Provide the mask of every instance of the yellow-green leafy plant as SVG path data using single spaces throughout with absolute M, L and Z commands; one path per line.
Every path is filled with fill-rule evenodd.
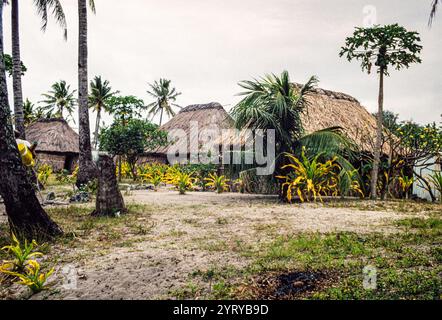
M 182 172 L 178 169 L 179 170 L 171 170 L 166 174 L 166 178 L 165 179 L 166 183 L 174 185 L 178 190 L 181 195 L 183 195 L 188 191 L 193 190 L 195 184 L 197 180 L 193 175 L 193 173 L 188 173 Z
M 12 244 L 4 247 L 3 246 L 2 250 L 12 255 L 13 259 L 9 261 L 4 261 L 8 266 L 12 266 L 12 271 L 23 271 L 28 261 L 29 260 L 36 257 L 43 256 L 42 252 L 35 251 L 38 246 L 37 241 L 33 240 L 29 243 L 26 239 L 22 245 L 14 234 L 12 234 Z
M 331 195 L 336 194 L 338 179 L 337 172 L 340 168 L 335 162 L 336 159 L 329 160 L 324 163 L 320 162 L 321 153 L 312 159 L 307 158 L 304 148 L 300 159 L 291 154 L 286 154 L 286 157 L 292 162 L 280 168 L 283 170 L 289 170 L 289 173 L 285 176 L 277 176 L 277 178 L 285 181 L 282 185 L 283 188 L 287 188 L 286 196 L 288 201 L 292 202 L 293 196 L 297 195 L 301 202 L 322 200 L 322 196 Z
M 124 179 L 128 179 L 132 178 L 133 174 L 132 175 L 132 170 L 128 162 L 126 161 L 122 161 L 121 164 L 121 177 Z M 116 176 L 119 176 L 119 165 L 117 165 L 116 168 Z
M 434 188 L 439 192 L 439 199 L 442 204 L 442 173 L 436 172 L 434 173 L 428 177 L 429 181 L 433 184 Z
M 47 164 L 43 164 L 39 166 L 37 172 L 37 177 L 38 181 L 42 186 L 46 186 L 48 181 L 50 177 L 53 172 L 53 170 L 51 166 Z
M 364 198 L 364 193 L 361 186 L 360 182 L 358 178 L 358 173 L 357 169 L 352 170 L 341 170 L 341 171 L 338 177 L 338 188 L 334 189 L 333 196 L 338 196 L 339 194 L 343 197 L 346 195 L 352 195 L 356 194 L 363 198 Z
M 219 194 L 229 190 L 229 187 L 228 182 L 231 180 L 227 179 L 224 175 L 219 176 L 217 173 L 209 173 L 208 177 L 203 180 L 207 181 L 208 182 L 204 185 L 214 190 Z
M 409 197 L 409 191 L 415 181 L 413 177 L 410 177 L 406 175 L 402 172 L 401 176 L 399 177 L 398 178 L 399 185 L 401 189 L 404 193 L 407 200 Z
M 163 182 L 165 177 L 165 173 L 167 172 L 167 166 L 162 164 L 154 163 L 150 164 L 145 164 L 137 168 L 138 175 L 141 179 L 143 183 L 149 183 L 153 185 L 155 190 L 157 190 L 158 186 Z
M 41 267 L 39 263 L 35 260 L 28 260 L 23 272 L 18 272 L 10 271 L 1 267 L 0 272 L 19 278 L 19 282 L 18 283 L 26 286 L 31 289 L 32 293 L 37 293 L 48 288 L 45 285 L 48 279 L 54 272 L 54 268 L 50 269 L 47 273 L 41 272 Z
M 234 180 L 231 185 L 231 191 L 234 192 L 244 193 L 245 189 L 244 182 L 241 178 L 237 178 L 239 179 Z

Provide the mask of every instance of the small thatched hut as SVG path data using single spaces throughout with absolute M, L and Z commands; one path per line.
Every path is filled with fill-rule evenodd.
M 234 121 L 220 103 L 212 102 L 211 103 L 190 105 L 184 108 L 174 117 L 159 129 L 169 132 L 173 130 L 182 130 L 186 133 L 188 141 L 196 139 L 200 145 L 203 143 L 201 134 L 197 137 L 195 136 L 203 130 L 217 127 L 219 130 L 228 129 L 232 129 L 234 126 Z M 167 163 L 167 156 L 170 146 L 165 146 L 155 149 L 157 150 L 150 150 L 142 157 L 141 162 L 160 162 Z M 196 124 L 198 129 L 199 130 L 192 130 L 192 126 Z M 174 144 L 174 149 L 181 146 L 177 143 Z M 185 146 L 188 151 L 190 146 Z
M 49 164 L 56 171 L 66 170 L 71 171 L 73 170 L 78 160 L 79 154 L 79 136 L 68 124 L 64 119 L 43 119 L 29 125 L 26 129 L 26 139 L 32 143 L 37 142 L 38 144 L 36 151 L 39 164 Z

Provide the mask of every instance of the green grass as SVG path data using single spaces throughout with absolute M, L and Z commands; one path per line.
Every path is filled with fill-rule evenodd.
M 192 279 L 198 279 L 200 284 L 196 291 L 206 299 L 259 299 L 253 286 L 260 277 L 267 274 L 280 274 L 292 271 L 322 271 L 333 275 L 332 279 L 324 286 L 320 286 L 314 291 L 299 297 L 312 299 L 442 299 L 442 221 L 439 214 L 432 214 L 430 218 L 406 218 L 393 223 L 400 228 L 399 233 L 388 235 L 377 233 L 363 235 L 347 232 L 322 234 L 318 233 L 305 233 L 279 237 L 268 243 L 255 246 L 245 245 L 236 247 L 236 252 L 252 260 L 246 268 L 231 267 L 213 267 L 203 271 L 197 270 L 190 275 Z M 363 268 L 370 265 L 377 269 L 377 287 L 374 291 L 363 287 Z M 224 243 L 224 250 L 231 250 L 232 243 Z M 210 247 L 206 250 L 222 249 Z
M 442 289 L 442 268 L 441 264 L 442 256 L 442 220 L 436 216 L 429 218 L 406 218 L 395 223 L 403 229 L 401 233 L 390 235 L 376 234 L 360 235 L 353 233 L 303 234 L 281 237 L 263 247 L 255 253 L 255 259 L 243 273 L 246 278 L 252 279 L 258 275 L 277 271 L 284 272 L 288 270 L 311 271 L 330 271 L 339 276 L 332 285 L 318 290 L 307 297 L 313 299 L 441 299 Z M 368 265 L 376 266 L 377 272 L 377 290 L 366 290 L 363 286 L 363 268 Z M 236 297 L 257 298 L 244 294 Z

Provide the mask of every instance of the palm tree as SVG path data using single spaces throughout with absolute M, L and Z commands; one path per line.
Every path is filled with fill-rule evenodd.
M 78 54 L 78 89 L 79 96 L 78 100 L 79 108 L 79 170 L 77 178 L 77 186 L 85 185 L 96 177 L 96 167 L 92 160 L 92 151 L 90 135 L 89 113 L 88 98 L 88 44 L 87 37 L 88 33 L 87 16 L 87 0 L 78 0 L 79 31 Z M 89 5 L 92 11 L 95 13 L 95 5 L 93 0 L 89 0 Z
M 19 18 L 19 0 L 11 0 L 11 25 L 12 47 L 12 71 L 13 83 L 14 103 L 15 125 L 17 130 L 22 138 L 25 138 L 25 128 L 24 119 L 23 100 L 22 83 L 21 79 L 22 75 L 22 64 L 20 54 L 20 41 Z M 42 29 L 45 30 L 48 22 L 48 11 L 52 13 L 56 20 L 65 31 L 65 38 L 67 33 L 65 14 L 61 5 L 61 3 L 57 0 L 33 0 L 38 13 L 42 20 Z
M 433 0 L 431 8 L 431 11 L 429 20 L 429 24 L 431 27 L 434 18 L 435 18 L 437 12 L 438 4 L 442 1 L 440 0 Z
M 109 105 L 108 106 L 109 99 L 113 97 L 118 92 L 112 92 L 112 89 L 109 84 L 109 81 L 105 80 L 103 83 L 101 76 L 96 76 L 90 84 L 91 89 L 91 93 L 89 97 L 89 105 L 97 114 L 95 129 L 94 138 L 94 148 L 96 149 L 98 145 L 98 138 L 101 116 L 101 111 L 110 112 Z
M 246 90 L 238 95 L 245 96 L 233 109 L 232 113 L 237 129 L 260 129 L 264 130 L 275 129 L 276 168 L 275 175 L 281 175 L 280 168 L 285 164 L 284 153 L 300 154 L 304 145 L 313 154 L 320 154 L 329 158 L 338 156 L 338 161 L 344 169 L 352 168 L 351 163 L 344 158 L 345 149 L 354 149 L 351 141 L 342 135 L 339 128 L 331 128 L 306 135 L 305 136 L 301 120 L 302 113 L 310 106 L 307 98 L 313 91 L 318 81 L 316 77 L 311 77 L 303 87 L 297 88 L 291 83 L 288 71 L 284 71 L 279 77 L 273 74 L 257 80 L 240 82 L 239 85 Z M 287 190 L 283 189 L 280 196 L 283 201 L 286 197 Z
M 45 104 L 42 109 L 47 111 L 51 114 L 54 113 L 56 118 L 63 118 L 64 111 L 68 113 L 66 119 L 72 118 L 72 115 L 75 109 L 76 101 L 74 97 L 76 90 L 70 91 L 70 85 L 67 85 L 66 81 L 62 80 L 55 83 L 51 86 L 52 90 L 51 89 L 48 93 L 41 95 L 46 99 L 40 102 Z
M 50 238 L 62 234 L 62 230 L 51 220 L 42 207 L 36 196 L 34 188 L 31 183 L 26 170 L 22 163 L 14 137 L 8 98 L 8 94 L 5 69 L 4 60 L 0 58 L 0 175 L 2 178 L 0 182 L 0 194 L 4 201 L 5 206 L 11 231 L 30 240 L 35 239 Z M 4 1 L 0 0 L 0 56 L 3 56 L 4 51 L 3 42 L 3 7 Z
M 25 126 L 27 126 L 32 123 L 38 118 L 36 118 L 36 114 L 35 105 L 28 99 L 27 98 L 23 105 L 24 122 Z
M 177 96 L 181 95 L 181 93 L 177 92 L 175 88 L 170 88 L 171 80 L 164 79 L 160 79 L 159 82 L 155 81 L 154 84 L 149 84 L 151 91 L 148 90 L 147 93 L 151 95 L 156 100 L 148 105 L 149 111 L 148 109 L 149 115 L 155 116 L 160 112 L 160 121 L 159 125 L 162 126 L 163 113 L 166 112 L 167 116 L 171 117 L 175 116 L 175 112 L 173 111 L 172 106 L 180 108 L 182 107 L 170 102 L 172 101 L 176 101 Z

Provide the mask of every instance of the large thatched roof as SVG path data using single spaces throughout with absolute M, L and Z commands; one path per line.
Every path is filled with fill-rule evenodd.
M 26 138 L 30 143 L 37 142 L 38 144 L 36 151 L 38 152 L 63 153 L 79 153 L 79 136 L 68 124 L 64 119 L 42 119 L 30 125 L 26 128 Z
M 303 126 L 306 133 L 310 133 L 327 128 L 334 127 L 339 127 L 343 128 L 344 133 L 356 142 L 362 150 L 369 151 L 373 151 L 374 141 L 376 134 L 376 118 L 371 114 L 360 104 L 358 100 L 346 94 L 317 88 L 307 99 L 309 103 L 308 108 L 302 117 Z M 300 85 L 295 84 L 296 87 L 300 88 Z
M 225 129 L 231 129 L 234 125 L 234 121 L 221 105 L 221 104 L 214 102 L 204 104 L 197 104 L 188 106 L 184 108 L 174 117 L 170 121 L 163 125 L 160 129 L 165 131 L 182 130 L 186 133 L 189 140 L 196 139 L 197 137 L 194 136 L 197 132 L 190 130 L 192 123 L 197 124 L 199 133 L 204 129 L 212 128 Z M 166 154 L 169 147 L 167 146 L 156 149 L 153 153 Z
M 372 152 L 374 147 L 374 142 L 376 135 L 376 118 L 371 114 L 360 104 L 358 100 L 346 94 L 317 88 L 307 97 L 308 105 L 307 110 L 301 115 L 304 132 L 308 134 L 328 128 L 341 127 L 343 133 L 356 142 L 361 150 Z M 244 136 L 242 133 L 229 138 L 233 145 L 244 145 Z M 294 84 L 295 88 L 301 90 L 301 85 Z M 220 143 L 229 143 L 227 139 L 222 139 Z M 388 145 L 383 147 L 387 149 Z

